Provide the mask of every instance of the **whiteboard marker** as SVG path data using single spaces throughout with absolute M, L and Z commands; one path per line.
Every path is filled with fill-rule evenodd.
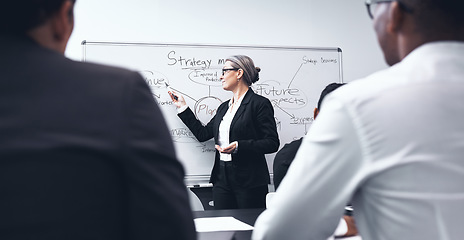
M 178 98 L 177 96 L 173 94 L 173 90 L 170 86 L 170 85 L 165 82 L 165 84 L 167 88 L 171 93 L 170 95 L 171 95 L 177 102 Z

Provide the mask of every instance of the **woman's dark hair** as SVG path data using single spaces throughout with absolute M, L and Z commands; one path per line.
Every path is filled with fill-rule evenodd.
M 232 67 L 242 69 L 243 71 L 243 75 L 242 80 L 246 82 L 248 86 L 250 86 L 255 82 L 259 80 L 259 73 L 261 69 L 259 67 L 255 67 L 253 60 L 249 57 L 244 55 L 235 55 L 226 59 L 226 61 L 230 61 L 232 66 Z
M 41 25 L 51 16 L 58 11 L 65 1 L 70 1 L 74 3 L 77 0 L 6 0 L 2 5 L 0 9 L 0 33 L 24 33 Z M 72 15 L 71 11 L 70 15 Z

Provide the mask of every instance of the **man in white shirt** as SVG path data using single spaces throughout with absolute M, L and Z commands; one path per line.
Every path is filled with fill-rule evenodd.
M 464 214 L 464 20 L 461 1 L 445 0 L 403 0 L 399 1 L 367 1 L 366 4 L 387 63 L 392 67 L 351 83 L 327 96 L 323 103 L 324 108 L 305 138 L 287 174 L 268 208 L 257 220 L 252 240 L 292 239 L 325 239 L 332 234 L 343 213 L 345 203 L 351 199 L 354 207 L 356 224 L 363 240 L 379 239 L 462 239 L 464 232 L 461 222 Z

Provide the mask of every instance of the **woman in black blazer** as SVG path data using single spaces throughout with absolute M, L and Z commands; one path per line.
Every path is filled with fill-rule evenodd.
M 268 186 L 270 180 L 265 154 L 276 152 L 279 146 L 279 142 L 274 115 L 274 110 L 269 100 L 262 96 L 255 94 L 250 87 L 252 83 L 258 81 L 260 69 L 254 66 L 252 59 L 243 55 L 238 55 L 227 58 L 222 70 L 223 74 L 221 77 L 223 89 L 233 93 L 233 98 L 221 104 L 218 109 L 216 114 L 205 127 L 187 106 L 184 98 L 176 93 L 169 92 L 174 103 L 178 108 L 180 118 L 200 142 L 214 138 L 216 150 L 215 161 L 210 180 L 213 185 L 213 198 L 215 209 L 256 208 L 265 208 L 265 197 L 268 192 Z

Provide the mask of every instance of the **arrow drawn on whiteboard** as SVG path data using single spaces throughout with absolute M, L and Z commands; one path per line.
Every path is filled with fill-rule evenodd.
M 190 96 L 174 88 L 172 88 L 175 92 L 180 93 L 185 96 L 191 99 L 196 102 L 199 101 Z
M 294 120 L 295 116 L 294 114 L 291 114 L 281 108 L 280 106 L 275 105 L 273 106 L 278 108 L 285 113 L 291 117 L 292 120 L 293 118 Z
M 302 63 L 296 72 L 289 84 L 287 88 L 289 88 L 297 75 L 299 72 L 304 63 Z

